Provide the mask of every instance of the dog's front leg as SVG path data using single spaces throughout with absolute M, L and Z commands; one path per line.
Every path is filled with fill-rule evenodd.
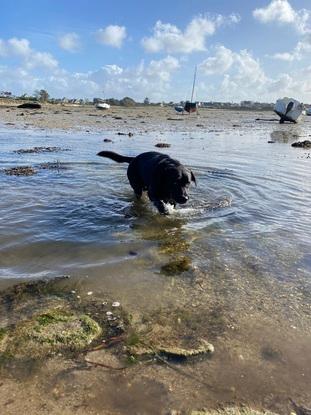
M 169 211 L 166 205 L 163 200 L 161 200 L 157 191 L 156 192 L 156 187 L 152 186 L 151 185 L 148 189 L 148 196 L 150 200 L 151 201 L 152 201 L 154 205 L 158 210 L 160 214 L 167 215 L 169 214 Z
M 160 214 L 167 215 L 169 214 L 169 210 L 168 209 L 164 202 L 160 200 L 153 200 L 153 203 L 158 210 Z

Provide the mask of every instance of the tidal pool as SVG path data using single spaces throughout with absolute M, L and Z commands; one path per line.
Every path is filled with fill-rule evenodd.
M 181 340 L 204 338 L 213 343 L 216 351 L 211 359 L 202 359 L 173 369 L 164 365 L 133 366 L 123 375 L 103 372 L 97 367 L 86 373 L 67 360 L 68 372 L 62 372 L 64 362 L 50 359 L 35 376 L 32 371 L 24 380 L 26 388 L 38 405 L 45 399 L 50 410 L 56 402 L 68 411 L 75 406 L 68 396 L 74 394 L 77 412 L 87 407 L 91 413 L 102 410 L 115 414 L 162 413 L 169 409 L 191 410 L 231 402 L 248 404 L 281 412 L 290 407 L 289 397 L 311 406 L 311 336 L 311 291 L 311 159 L 308 150 L 292 148 L 289 144 L 308 133 L 302 126 L 254 124 L 253 130 L 243 128 L 205 133 L 164 133 L 142 134 L 126 137 L 111 133 L 92 132 L 87 134 L 33 130 L 0 130 L 0 166 L 1 170 L 19 166 L 31 166 L 37 172 L 29 177 L 0 174 L 0 288 L 4 289 L 20 280 L 70 275 L 73 288 L 82 295 L 108 296 L 120 302 L 131 316 L 132 325 L 140 336 L 165 339 L 171 336 Z M 155 150 L 169 154 L 193 169 L 198 185 L 191 188 L 189 204 L 178 207 L 169 217 L 160 216 L 148 200 L 136 202 L 127 180 L 126 165 L 97 157 L 95 153 L 105 149 L 129 155 Z M 59 147 L 67 151 L 19 154 L 14 151 L 36 147 Z M 14 388 L 11 372 L 3 375 L 2 388 Z M 171 148 L 154 149 L 157 142 L 170 142 Z M 0 325 L 9 320 L 5 312 L 0 318 Z M 103 394 L 102 381 L 108 386 Z

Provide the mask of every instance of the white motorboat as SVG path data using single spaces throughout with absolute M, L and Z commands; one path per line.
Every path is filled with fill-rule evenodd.
M 274 111 L 280 118 L 280 123 L 284 123 L 286 121 L 296 123 L 301 115 L 304 109 L 304 108 L 303 104 L 296 100 L 292 98 L 285 97 L 277 100 L 275 105 L 274 107 Z

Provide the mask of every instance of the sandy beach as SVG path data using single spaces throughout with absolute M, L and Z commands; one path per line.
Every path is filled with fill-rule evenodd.
M 100 110 L 91 105 L 85 106 L 55 105 L 43 104 L 41 109 L 22 109 L 4 100 L 0 100 L 0 121 L 9 128 L 16 127 L 28 128 L 69 130 L 85 132 L 98 131 L 111 131 L 125 133 L 134 132 L 138 134 L 149 132 L 157 132 L 178 131 L 183 132 L 192 131 L 213 132 L 240 128 L 243 121 L 243 128 L 254 128 L 256 118 L 278 119 L 272 111 L 249 111 L 223 110 L 199 108 L 198 113 L 181 115 L 176 113 L 173 107 L 148 106 L 128 107 L 113 107 L 108 110 Z

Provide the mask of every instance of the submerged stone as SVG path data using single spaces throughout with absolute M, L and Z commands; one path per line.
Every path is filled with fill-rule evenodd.
M 170 358 L 184 360 L 191 357 L 196 357 L 196 356 L 212 354 L 214 351 L 214 346 L 210 343 L 203 339 L 201 339 L 196 347 L 189 348 L 183 347 L 179 345 L 162 344 L 158 344 L 147 345 L 143 343 L 141 344 L 139 343 L 133 346 L 129 346 L 129 350 L 132 355 L 139 357 L 145 356 L 156 355 L 164 356 Z
M 102 334 L 102 329 L 97 322 L 87 315 L 82 314 L 78 314 L 70 310 L 56 308 L 44 312 L 35 316 L 30 320 L 22 321 L 13 329 L 8 331 L 5 341 L 5 346 L 3 352 L 16 358 L 25 358 L 29 357 L 36 358 L 58 353 L 59 352 L 68 351 L 72 352 L 85 349 L 91 342 Z
M 91 343 L 98 344 L 121 335 L 127 329 L 128 320 L 121 306 L 114 308 L 113 319 L 107 317 L 111 302 L 100 300 L 87 295 L 77 295 L 71 281 L 64 277 L 53 280 L 44 280 L 18 284 L 0 293 L 0 363 L 15 360 L 34 360 L 60 353 L 70 355 L 89 349 Z

